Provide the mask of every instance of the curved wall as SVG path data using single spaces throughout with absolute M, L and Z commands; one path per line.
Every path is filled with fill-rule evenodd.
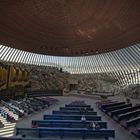
M 119 85 L 124 85 L 140 83 L 140 44 L 137 44 L 126 48 L 115 51 L 103 54 L 93 55 L 93 56 L 73 57 L 61 57 L 45 55 L 41 55 L 27 52 L 11 48 L 6 46 L 0 45 L 0 61 L 3 61 L 15 63 L 21 63 L 34 65 L 47 66 L 62 68 L 63 71 L 66 71 L 72 74 L 86 74 L 101 73 L 105 73 L 117 80 Z

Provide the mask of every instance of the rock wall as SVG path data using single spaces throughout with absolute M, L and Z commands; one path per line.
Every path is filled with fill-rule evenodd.
M 130 85 L 129 85 L 119 90 L 121 91 L 118 91 L 126 97 L 128 97 L 136 99 L 140 99 L 140 84 L 132 84 Z
M 104 73 L 100 74 L 99 73 L 97 74 L 80 74 L 70 75 L 70 78 L 77 79 L 78 81 L 77 89 L 80 90 L 89 90 L 95 92 L 114 92 L 116 88 L 116 80 L 111 77 L 108 75 Z

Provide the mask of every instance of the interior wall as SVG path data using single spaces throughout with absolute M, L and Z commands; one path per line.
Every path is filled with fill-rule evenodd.
M 104 73 L 97 73 L 95 74 L 76 74 L 70 75 L 70 78 L 73 79 L 77 79 L 78 83 L 77 88 L 79 90 L 88 90 L 94 92 L 115 92 L 117 86 L 116 82 L 117 84 L 117 80 L 116 80 L 110 76 Z
M 136 99 L 140 99 L 140 84 L 130 84 L 130 85 L 120 88 L 119 93 L 125 96 L 126 97 L 128 97 Z

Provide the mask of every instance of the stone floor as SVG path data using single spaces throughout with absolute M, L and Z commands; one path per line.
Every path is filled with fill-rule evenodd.
M 134 136 L 129 133 L 131 132 L 129 132 L 123 128 L 116 122 L 102 112 L 96 108 L 95 103 L 98 100 L 93 98 L 95 97 L 89 97 L 91 98 L 87 97 L 77 96 L 71 95 L 73 96 L 68 95 L 70 96 L 64 96 L 54 97 L 57 98 L 60 102 L 56 105 L 54 105 L 50 107 L 49 108 L 36 113 L 21 120 L 16 123 L 16 127 L 31 127 L 31 121 L 37 119 L 42 120 L 43 118 L 43 114 L 51 114 L 52 112 L 52 110 L 57 110 L 60 108 L 58 107 L 63 107 L 64 105 L 69 103 L 75 100 L 84 100 L 85 102 L 93 107 L 96 112 L 97 110 L 97 114 L 102 117 L 102 120 L 107 122 L 109 130 L 110 129 L 116 130 L 115 131 L 115 139 L 111 139 L 114 140 L 138 140 L 138 139 L 134 137 Z M 118 96 L 114 96 L 116 97 L 110 97 L 110 99 L 114 100 L 125 101 L 125 98 Z M 135 103 L 139 103 L 139 100 L 134 100 L 131 102 Z

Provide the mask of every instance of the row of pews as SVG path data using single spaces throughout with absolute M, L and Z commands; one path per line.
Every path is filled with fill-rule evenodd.
M 105 101 L 107 102 L 98 102 L 97 104 L 98 108 L 109 116 L 117 122 L 120 123 L 121 126 L 130 131 L 131 131 L 132 134 L 139 138 L 140 138 L 140 105 L 131 106 L 133 105 L 131 103 L 119 102 Z
M 9 102 L 1 101 L 0 110 L 0 116 L 2 117 L 8 122 L 14 123 L 15 122 L 21 118 L 37 111 L 40 111 L 42 109 L 49 107 L 49 106 L 57 103 L 58 101 L 58 100 L 48 97 L 43 97 L 39 98 L 35 97 L 37 98 L 29 98 L 17 100 L 12 100 L 12 98 Z
M 92 139 L 93 138 L 103 138 L 107 139 L 111 137 L 114 138 L 115 136 L 115 131 L 107 128 L 107 122 L 102 121 L 101 116 L 97 116 L 97 111 L 96 113 L 92 107 L 91 109 L 91 106 L 86 104 L 82 101 L 75 101 L 70 104 L 64 106 L 66 107 L 61 107 L 60 106 L 59 111 L 53 111 L 51 115 L 44 114 L 43 119 L 44 120 L 32 120 L 31 127 L 32 128 L 16 128 L 16 134 L 19 138 L 19 136 L 26 138 L 30 137 L 35 138 L 70 138 L 74 137 L 75 138 L 80 138 L 84 139 L 88 138 Z M 84 121 L 80 118 L 85 117 Z M 94 127 L 93 125 L 94 123 Z

